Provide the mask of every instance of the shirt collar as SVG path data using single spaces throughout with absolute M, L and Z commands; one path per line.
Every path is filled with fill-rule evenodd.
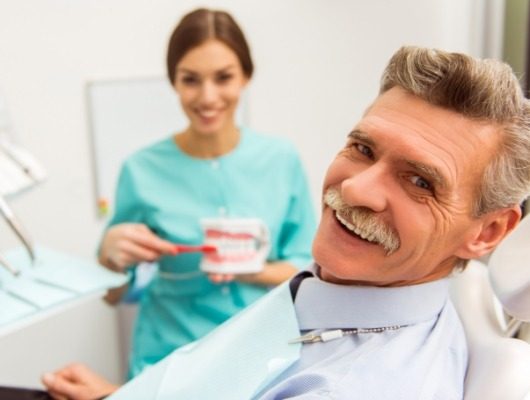
M 447 301 L 449 278 L 416 285 L 397 287 L 352 286 L 335 284 L 323 281 L 316 275 L 302 279 L 296 293 L 295 302 L 295 308 L 299 324 L 300 330 L 328 329 L 337 328 L 374 328 L 399 325 L 409 325 L 429 320 L 437 316 Z

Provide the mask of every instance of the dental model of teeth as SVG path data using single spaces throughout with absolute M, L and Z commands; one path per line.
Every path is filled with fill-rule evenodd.
M 258 250 L 258 241 L 253 235 L 246 233 L 237 233 L 212 230 L 206 231 L 206 237 L 205 244 L 217 247 L 217 252 L 205 255 L 207 256 L 209 262 L 220 263 L 232 262 L 235 263 L 240 263 L 254 259 Z

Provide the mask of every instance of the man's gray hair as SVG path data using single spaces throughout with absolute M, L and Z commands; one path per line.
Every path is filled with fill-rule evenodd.
M 520 84 L 511 67 L 500 61 L 489 59 L 480 60 L 463 54 L 446 52 L 439 50 L 414 47 L 402 47 L 392 57 L 382 76 L 380 94 L 398 86 L 430 103 L 459 113 L 469 118 L 498 125 L 501 136 L 498 152 L 486 168 L 480 184 L 473 209 L 474 216 L 479 216 L 490 211 L 519 204 L 530 194 L 530 101 L 524 97 Z

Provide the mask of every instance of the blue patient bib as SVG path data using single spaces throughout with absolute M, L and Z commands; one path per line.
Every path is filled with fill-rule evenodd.
M 248 400 L 261 389 L 296 361 L 300 356 L 301 344 L 288 344 L 289 340 L 298 337 L 300 333 L 292 300 L 289 285 L 285 283 L 275 289 L 258 301 L 201 339 L 176 350 L 163 360 L 146 370 L 107 399 L 112 400 L 151 400 L 181 399 L 208 400 Z

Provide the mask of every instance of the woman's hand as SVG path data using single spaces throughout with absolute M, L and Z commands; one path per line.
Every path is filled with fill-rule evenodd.
M 208 277 L 213 283 L 217 283 L 217 284 L 230 282 L 234 280 L 236 275 L 232 274 L 228 274 L 212 273 L 208 273 Z
M 52 397 L 59 400 L 93 400 L 102 398 L 112 393 L 120 387 L 110 383 L 84 365 L 80 364 L 73 364 L 53 373 L 47 373 L 43 375 L 42 381 Z
M 128 267 L 137 263 L 145 261 L 151 262 L 156 260 L 165 254 L 175 254 L 175 246 L 170 242 L 162 239 L 157 236 L 144 224 L 132 223 L 124 223 L 113 226 L 107 230 L 102 241 L 99 257 L 99 262 L 106 267 L 112 270 L 120 272 L 124 270 Z

